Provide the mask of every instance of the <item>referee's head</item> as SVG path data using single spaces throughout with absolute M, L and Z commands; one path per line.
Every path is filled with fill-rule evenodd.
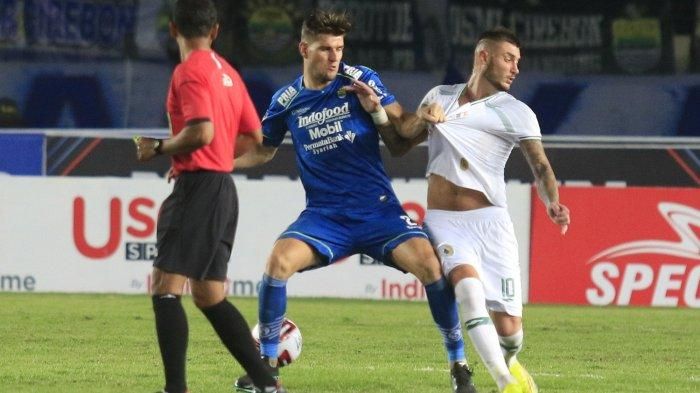
M 218 24 L 216 8 L 212 0 L 176 0 L 172 8 L 171 21 L 177 28 L 178 32 L 187 39 L 210 36 L 212 30 Z

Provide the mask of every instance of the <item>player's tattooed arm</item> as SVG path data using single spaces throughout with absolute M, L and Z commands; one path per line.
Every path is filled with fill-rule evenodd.
M 553 169 L 546 156 L 541 140 L 537 139 L 528 139 L 520 142 L 520 147 L 530 167 L 535 179 L 539 197 L 545 203 L 549 217 L 553 222 L 561 227 L 561 233 L 565 234 L 570 223 L 570 213 L 568 208 L 559 202 L 558 186 Z

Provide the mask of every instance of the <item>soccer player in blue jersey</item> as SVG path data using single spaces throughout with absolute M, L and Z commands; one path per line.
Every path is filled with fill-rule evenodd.
M 403 210 L 393 190 L 380 158 L 379 138 L 383 140 L 391 154 L 401 154 L 411 147 L 398 134 L 396 129 L 406 117 L 393 95 L 385 88 L 376 72 L 364 66 L 350 66 L 342 63 L 345 33 L 349 30 L 350 24 L 345 14 L 315 10 L 303 22 L 299 49 L 303 62 L 303 75 L 277 91 L 263 120 L 263 143 L 237 159 L 235 167 L 242 168 L 261 164 L 272 159 L 287 132 L 291 132 L 301 179 L 306 192 L 307 206 L 297 219 L 278 238 L 268 259 L 259 294 L 259 317 L 262 355 L 275 372 L 280 328 L 286 309 L 286 282 L 296 272 L 329 265 L 347 256 L 362 253 L 378 259 L 389 265 L 414 274 L 424 284 L 432 315 L 443 337 L 449 360 L 454 393 L 475 392 L 465 359 L 464 346 L 453 290 L 442 275 L 439 262 L 425 233 Z M 244 375 L 236 381 L 237 391 L 254 392 L 251 379 Z

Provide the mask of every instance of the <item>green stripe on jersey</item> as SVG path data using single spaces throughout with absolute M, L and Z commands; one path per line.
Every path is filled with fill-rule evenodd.
M 506 132 L 512 133 L 516 133 L 513 125 L 503 111 L 495 105 L 491 104 L 487 102 L 485 105 L 486 107 L 491 109 L 494 111 L 501 121 L 504 127 Z

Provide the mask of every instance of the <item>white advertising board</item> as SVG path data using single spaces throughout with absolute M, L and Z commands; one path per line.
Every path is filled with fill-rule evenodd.
M 1 178 L 0 205 L 0 291 L 147 293 L 150 283 L 151 261 L 155 252 L 155 224 L 160 204 L 173 187 L 160 179 L 8 177 Z M 236 177 L 240 206 L 239 226 L 229 267 L 228 292 L 238 296 L 255 296 L 266 260 L 276 238 L 302 211 L 305 199 L 301 183 L 284 178 L 266 177 L 263 181 Z M 415 277 L 378 264 L 369 257 L 354 255 L 332 266 L 295 275 L 288 283 L 288 295 L 293 296 L 420 300 L 425 298 L 422 287 Z M 529 239 L 530 185 L 508 185 L 510 209 L 521 246 L 521 259 L 526 280 Z M 425 212 L 426 180 L 394 181 L 394 187 L 405 208 L 414 219 L 421 221 Z

